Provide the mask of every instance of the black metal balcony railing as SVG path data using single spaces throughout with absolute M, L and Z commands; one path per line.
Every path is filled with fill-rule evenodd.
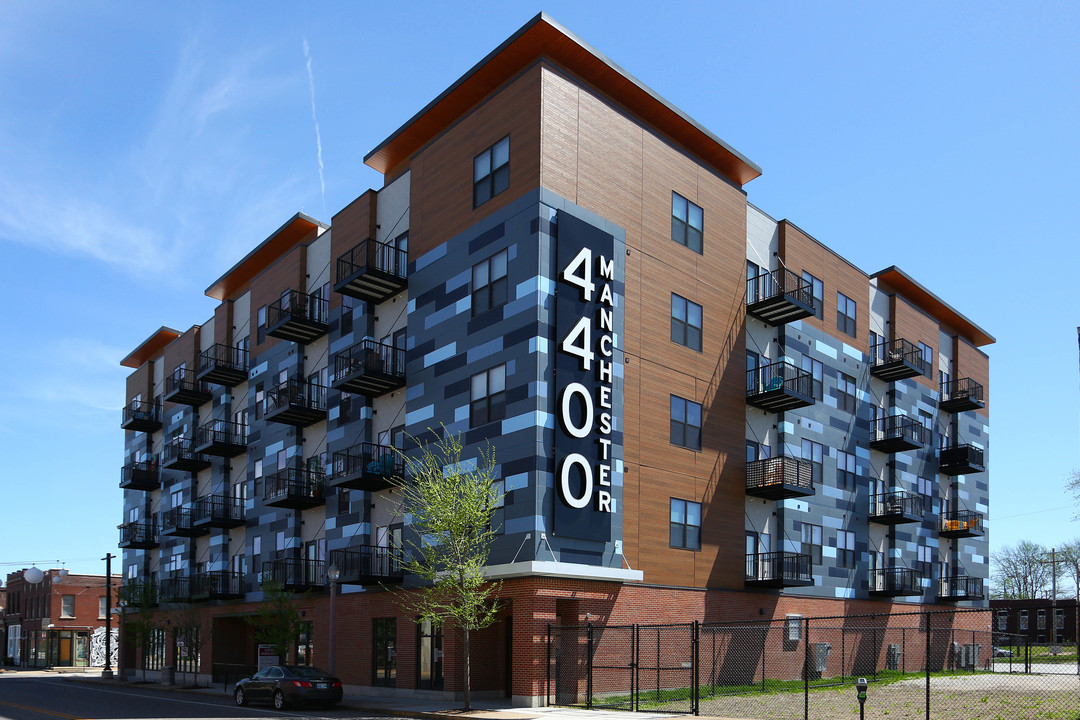
M 139 401 L 133 401 L 122 409 L 122 429 L 135 431 L 152 432 L 159 430 L 162 426 L 161 415 L 161 407 L 158 403 Z
M 222 495 L 207 495 L 197 499 L 195 503 L 193 525 L 197 528 L 229 528 L 241 526 L 245 521 L 244 507 L 241 499 Z
M 156 458 L 146 461 L 128 463 L 121 468 L 121 478 L 119 486 L 124 489 L 148 491 L 157 490 L 160 486 L 160 467 Z
M 299 558 L 279 558 L 263 562 L 262 571 L 262 583 L 274 582 L 289 590 L 300 591 L 325 587 L 326 583 L 326 565 L 323 561 Z
M 807 586 L 813 584 L 811 555 L 784 551 L 749 554 L 745 556 L 746 562 L 745 583 L 771 587 Z
M 406 250 L 368 238 L 337 259 L 335 282 L 334 288 L 336 292 L 370 302 L 380 302 L 402 291 L 407 285 L 408 254 Z
M 324 488 L 325 484 L 325 472 L 305 469 L 287 468 L 266 477 L 264 481 L 264 505 L 297 509 L 305 509 L 325 504 Z
M 247 426 L 242 423 L 216 419 L 208 422 L 196 429 L 195 450 L 201 453 L 221 457 L 235 457 L 246 452 L 247 436 Z
M 158 604 L 158 588 L 154 582 L 147 580 L 125 580 L 118 590 L 117 601 L 122 602 L 125 607 L 136 611 L 140 609 L 153 607 Z
M 809 496 L 815 494 L 811 462 L 789 457 L 780 456 L 748 462 L 746 466 L 746 494 L 772 500 Z
M 780 325 L 814 315 L 815 309 L 812 287 L 811 283 L 788 269 L 782 268 L 777 270 L 766 272 L 747 280 L 747 312 L 763 321 L 772 325 Z
M 871 496 L 870 501 L 869 519 L 877 523 L 890 525 L 921 521 L 924 513 L 924 495 L 902 491 L 893 491 Z
M 929 431 L 918 420 L 901 415 L 894 415 L 880 418 L 872 425 L 870 447 L 875 450 L 888 453 L 902 452 L 924 448 L 929 438 Z
M 981 536 L 983 532 L 983 514 L 975 511 L 967 510 L 958 510 L 942 513 L 940 521 L 939 535 L 956 538 Z
M 968 444 L 946 446 L 940 449 L 939 462 L 939 472 L 946 475 L 960 475 L 981 472 L 985 471 L 984 450 L 975 446 Z
M 127 523 L 119 526 L 120 536 L 118 545 L 122 548 L 137 549 L 152 549 L 159 545 L 155 523 L 150 523 Z
M 285 382 L 266 391 L 265 397 L 264 416 L 266 420 L 300 427 L 304 427 L 326 419 L 326 387 L 295 379 L 290 379 Z
M 981 600 L 984 596 L 984 579 L 980 577 L 962 576 L 953 576 L 955 577 L 942 578 L 939 582 L 938 596 L 940 600 Z
M 815 403 L 813 379 L 812 375 L 785 361 L 779 361 L 747 371 L 747 403 L 769 412 L 778 412 L 808 406 Z
M 192 602 L 192 595 L 191 578 L 186 576 L 176 576 L 163 578 L 159 581 L 158 596 L 159 601 L 163 603 L 187 603 Z
M 901 596 L 920 595 L 922 591 L 919 578 L 915 570 L 904 568 L 882 568 L 884 569 L 871 570 L 869 576 L 869 593 L 874 594 L 900 597 Z
M 192 537 L 205 533 L 204 529 L 194 526 L 194 509 L 190 506 L 181 506 L 161 511 L 161 535 L 184 537 Z
M 365 545 L 346 549 L 334 550 L 330 552 L 330 564 L 336 566 L 340 572 L 339 582 L 362 585 L 393 582 L 401 582 L 404 576 L 404 572 L 400 550 L 393 548 Z
M 190 595 L 193 600 L 220 599 L 227 599 L 238 598 L 244 595 L 243 577 L 239 572 L 223 571 L 207 571 L 190 576 Z
M 939 407 L 943 411 L 955 413 L 985 408 L 983 385 L 970 378 L 959 378 L 941 384 Z
M 267 321 L 266 334 L 302 344 L 309 343 L 328 333 L 329 303 L 319 295 L 306 293 L 298 290 L 287 290 L 280 298 L 269 305 L 267 309 Z
M 175 369 L 172 373 L 165 378 L 165 392 L 163 396 L 165 401 L 197 407 L 208 402 L 212 399 L 212 392 L 209 383 L 198 379 L 196 373 L 192 370 L 180 367 Z
M 371 443 L 361 443 L 345 450 L 334 452 L 332 460 L 332 471 L 331 482 L 334 486 L 373 491 L 382 490 L 393 486 L 396 478 L 402 477 L 404 473 L 404 462 L 400 454 L 392 447 Z
M 333 376 L 332 387 L 342 391 L 376 397 L 405 385 L 405 368 L 406 356 L 404 348 L 396 348 L 390 345 L 367 339 L 335 355 L 333 361 Z
M 195 451 L 194 444 L 191 439 L 184 437 L 177 437 L 166 443 L 163 449 L 163 460 L 162 465 L 164 469 L 197 472 L 209 467 L 211 463 L 210 457 Z
M 197 379 L 225 386 L 232 387 L 246 380 L 248 376 L 248 351 L 242 348 L 216 343 L 207 350 L 200 352 Z
M 870 347 L 871 364 L 870 371 L 873 376 L 889 382 L 929 374 L 931 367 L 923 358 L 921 349 L 916 344 L 904 339 L 896 339 L 879 343 Z

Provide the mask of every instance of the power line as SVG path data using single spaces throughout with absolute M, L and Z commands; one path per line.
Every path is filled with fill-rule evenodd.
M 1001 520 L 1027 516 L 1034 514 L 1038 514 L 1050 512 L 1055 512 L 1072 508 L 1074 506 L 1070 505 L 1071 506 L 1063 506 L 1056 508 L 1045 509 L 1031 512 L 998 517 L 991 517 L 990 520 Z

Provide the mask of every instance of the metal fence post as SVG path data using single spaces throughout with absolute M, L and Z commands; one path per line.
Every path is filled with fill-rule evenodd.
M 656 629 L 656 675 L 655 696 L 655 700 L 658 704 L 660 701 L 661 668 L 661 630 L 659 626 Z
M 638 674 L 639 628 L 637 624 L 631 625 L 631 683 L 632 707 L 635 712 L 639 709 L 639 700 L 638 695 L 640 691 Z
M 695 619 L 693 624 L 692 635 L 692 682 L 693 686 L 692 699 L 692 711 L 694 715 L 699 715 L 699 702 L 700 698 L 699 683 L 699 674 L 698 670 L 700 665 L 699 658 L 700 639 L 699 630 L 699 621 Z
M 926 612 L 926 630 L 925 653 L 924 663 L 925 669 L 925 719 L 930 720 L 930 663 L 931 641 L 931 629 L 932 613 Z
M 766 670 L 765 659 L 766 661 L 767 639 L 768 631 L 771 625 L 762 625 L 762 650 L 761 654 L 762 660 L 762 692 L 765 692 Z
M 551 664 L 552 642 L 552 627 L 549 622 L 547 625 L 547 655 L 546 678 L 546 691 L 545 706 L 551 701 Z
M 586 704 L 588 709 L 592 710 L 593 694 L 593 625 L 591 621 L 587 623 L 587 663 L 586 667 L 587 677 L 587 688 L 586 686 L 587 699 Z
M 901 628 L 902 632 L 901 655 L 901 667 L 900 669 L 902 674 L 906 674 L 906 628 Z
M 810 618 L 804 618 L 804 631 L 803 636 L 804 646 L 804 720 L 808 720 L 809 716 L 809 681 L 811 657 L 810 638 Z

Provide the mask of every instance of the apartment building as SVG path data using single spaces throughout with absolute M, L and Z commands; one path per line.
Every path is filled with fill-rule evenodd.
M 122 547 L 127 583 L 154 587 L 160 612 L 196 608 L 210 637 L 185 662 L 206 674 L 217 664 L 254 664 L 256 647 L 244 615 L 255 611 L 267 578 L 293 589 L 308 622 L 295 657 L 324 664 L 329 636 L 326 568 L 340 570 L 336 666 L 346 683 L 400 692 L 460 691 L 460 641 L 455 633 L 413 623 L 383 588 L 415 582 L 401 571 L 398 551 L 410 530 L 395 501 L 393 479 L 402 469 L 394 448 L 434 427 L 462 435 L 468 457 L 491 445 L 504 498 L 488 576 L 503 580 L 499 621 L 473 641 L 473 687 L 528 705 L 544 701 L 547 624 L 712 620 L 884 611 L 894 605 L 982 604 L 987 570 L 988 345 L 994 338 L 896 266 L 869 275 L 787 220 L 776 220 L 749 203 L 744 186 L 761 173 L 756 165 L 544 14 L 533 19 L 367 155 L 366 162 L 385 176 L 382 188 L 365 192 L 325 223 L 297 213 L 210 286 L 214 317 L 183 332 L 162 326 L 128 356 Z

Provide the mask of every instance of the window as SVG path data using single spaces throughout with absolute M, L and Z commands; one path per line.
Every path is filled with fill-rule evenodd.
M 928 374 L 933 366 L 933 349 L 928 345 L 920 341 L 918 344 L 919 345 L 921 357 L 926 371 Z
M 786 639 L 790 642 L 797 642 L 802 640 L 802 616 L 797 614 L 788 614 L 785 616 L 786 630 Z
M 351 296 L 343 295 L 342 297 L 340 326 L 342 335 L 350 334 L 353 330 L 353 312 L 354 300 Z
M 998 610 L 997 613 L 997 629 L 1000 631 L 1004 631 L 1007 629 L 1007 625 L 1008 611 L 1004 610 Z
M 672 239 L 681 244 L 700 254 L 703 252 L 702 240 L 703 234 L 703 209 L 680 194 L 672 192 Z
M 255 387 L 255 420 L 261 419 L 264 411 L 264 387 L 262 383 L 257 383 Z
M 670 400 L 670 443 L 679 446 L 695 450 L 701 450 L 701 429 L 702 417 L 700 404 L 677 396 L 671 395 Z
M 746 264 L 747 272 L 747 303 L 753 303 L 759 300 L 761 295 L 758 282 L 749 282 L 756 279 L 760 274 L 760 270 L 759 266 L 751 261 L 747 260 Z
M 747 384 L 747 393 L 754 393 L 758 392 L 759 375 L 758 370 L 760 366 L 760 357 L 758 353 L 747 349 L 746 354 Z
M 1064 628 L 1064 608 L 1055 608 L 1054 613 L 1054 627 L 1059 630 Z
M 417 679 L 417 687 L 423 689 L 441 689 L 443 685 L 442 644 L 442 629 L 440 624 L 434 624 L 429 620 L 423 620 L 417 623 L 418 650 L 417 655 L 418 666 Z
M 473 194 L 474 208 L 478 207 L 507 189 L 509 185 L 509 136 L 506 136 L 474 158 L 474 179 Z
M 842 489 L 851 490 L 855 490 L 856 466 L 856 455 L 843 451 L 837 451 L 837 487 Z
M 842 372 L 838 372 L 838 409 L 843 412 L 854 413 L 856 409 L 856 399 L 855 378 Z
M 99 596 L 99 608 L 98 615 L 99 619 L 105 617 L 107 612 L 106 600 L 105 596 Z
M 837 292 L 837 326 L 839 330 L 853 337 L 856 337 L 856 329 L 857 307 L 856 302 L 842 293 Z
M 508 298 L 508 280 L 507 276 L 508 250 L 502 250 L 486 260 L 474 266 L 472 273 L 472 313 L 474 317 L 494 308 L 504 305 Z
M 918 492 L 929 499 L 934 494 L 933 481 L 922 477 L 917 479 L 918 488 Z
M 257 311 L 257 344 L 261 344 L 265 340 L 266 336 L 267 310 L 267 306 L 260 306 Z
M 1025 609 L 1020 610 L 1020 620 L 1019 629 L 1022 631 L 1027 631 L 1029 628 L 1028 615 L 1028 611 Z
M 1046 609 L 1037 609 L 1037 630 L 1046 630 Z
M 811 463 L 812 471 L 812 479 L 815 484 L 820 484 L 822 480 L 823 459 L 824 451 L 823 445 L 819 443 L 805 439 L 801 440 L 802 458 Z
M 350 493 L 348 488 L 338 488 L 337 493 L 337 514 L 340 515 L 349 513 L 350 503 Z
M 670 538 L 669 542 L 671 547 L 700 550 L 701 503 L 674 498 L 670 499 Z
M 801 527 L 802 541 L 801 554 L 809 555 L 813 564 L 820 564 L 822 561 L 822 526 L 806 523 L 802 523 Z
M 823 396 L 823 363 L 806 355 L 802 355 L 802 370 L 810 374 L 812 378 L 812 394 L 815 399 L 821 400 Z
M 671 341 L 700 352 L 702 348 L 702 306 L 686 299 L 672 292 L 671 299 Z
M 919 565 L 920 576 L 928 578 L 932 577 L 933 561 L 933 548 L 921 544 L 917 549 L 917 557 Z
M 394 687 L 396 683 L 396 618 L 374 618 L 373 623 L 373 633 L 374 637 L 373 648 L 374 652 L 373 663 L 374 673 L 373 684 L 377 686 Z
M 950 377 L 949 373 L 943 370 L 939 370 L 939 390 L 943 397 L 950 390 Z
M 805 271 L 803 271 L 801 276 L 804 282 L 810 282 L 814 304 L 815 316 L 819 319 L 823 319 L 823 283 L 820 279 Z
M 74 617 L 75 613 L 74 606 L 75 595 L 62 595 L 62 603 L 61 616 L 66 617 Z
M 854 568 L 855 564 L 855 533 L 851 531 L 838 530 L 836 546 L 837 548 L 837 566 L 845 568 Z
M 876 332 L 872 330 L 869 333 L 869 343 L 870 361 L 871 365 L 875 365 L 884 357 L 883 348 L 879 347 L 883 342 L 883 338 Z
M 492 422 L 504 419 L 506 411 L 506 368 L 505 363 L 472 376 L 471 381 L 470 416 L 470 427 L 474 428 Z

